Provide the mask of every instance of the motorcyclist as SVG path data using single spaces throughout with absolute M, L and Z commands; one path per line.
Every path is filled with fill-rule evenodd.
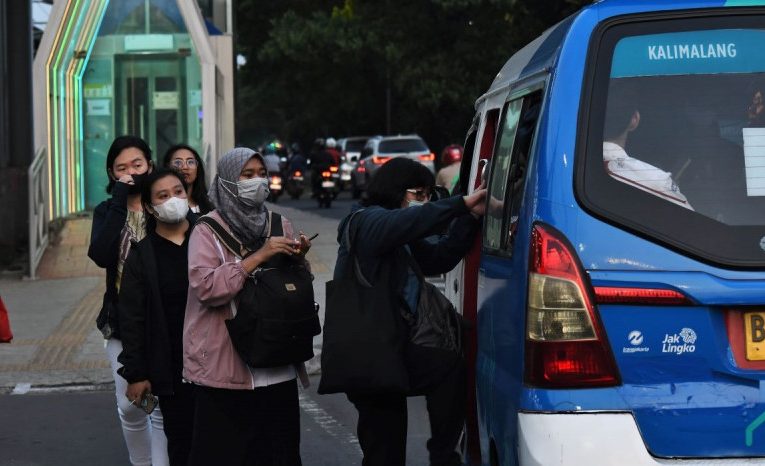
M 278 174 L 281 172 L 280 162 L 280 158 L 275 152 L 271 151 L 267 151 L 263 158 L 267 172 L 271 175 Z
M 296 142 L 291 145 L 291 149 L 292 153 L 288 163 L 288 171 L 290 174 L 296 171 L 306 172 L 308 168 L 307 159 L 302 153 L 299 143 Z
M 331 156 L 333 160 L 333 164 L 339 166 L 341 162 L 341 156 L 340 152 L 337 148 L 337 143 L 335 139 L 330 137 L 326 139 L 326 152 Z
M 443 186 L 450 192 L 452 191 L 459 176 L 460 163 L 462 159 L 463 149 L 461 145 L 456 144 L 452 144 L 444 148 L 441 157 L 442 168 L 439 171 L 436 177 L 436 185 Z
M 317 138 L 314 142 L 311 154 L 311 168 L 312 188 L 314 197 L 319 193 L 321 182 L 321 172 L 329 170 L 330 166 L 334 164 L 334 159 L 330 153 L 325 149 L 325 141 L 321 138 Z

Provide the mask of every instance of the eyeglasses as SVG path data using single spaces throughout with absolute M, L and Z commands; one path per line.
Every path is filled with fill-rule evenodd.
M 430 195 L 430 191 L 426 190 L 410 189 L 406 189 L 406 192 L 414 195 L 415 199 L 423 201 L 429 199 L 431 194 Z
M 185 166 L 190 168 L 194 168 L 198 165 L 196 159 L 189 159 L 185 160 L 181 159 L 176 159 L 172 161 L 172 165 L 177 168 L 182 168 L 185 164 Z

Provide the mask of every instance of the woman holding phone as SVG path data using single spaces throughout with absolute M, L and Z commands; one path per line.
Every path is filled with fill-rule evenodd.
M 210 197 L 217 209 L 206 216 L 217 222 L 252 253 L 240 259 L 226 248 L 208 225 L 200 222 L 191 234 L 189 249 L 195 253 L 189 256 L 189 288 L 184 327 L 184 379 L 196 383 L 194 431 L 189 465 L 218 464 L 299 466 L 301 462 L 299 412 L 296 377 L 307 387 L 307 378 L 304 365 L 300 364 L 269 368 L 254 368 L 247 365 L 234 348 L 224 322 L 236 314 L 236 298 L 248 277 L 259 267 L 277 254 L 287 255 L 309 267 L 303 256 L 310 247 L 310 240 L 301 233 L 296 236 L 290 222 L 282 216 L 283 237 L 270 237 L 270 214 L 264 203 L 269 193 L 267 173 L 262 155 L 248 148 L 235 148 L 218 160 L 217 173 L 210 190 Z
M 123 348 L 118 360 L 123 365 L 119 372 L 129 383 L 126 392 L 127 398 L 136 404 L 157 394 L 163 414 L 170 466 L 185 466 L 188 462 L 191 440 L 194 409 L 193 386 L 182 381 L 182 353 L 183 325 L 188 287 L 188 243 L 191 227 L 197 218 L 196 214 L 190 212 L 182 175 L 170 168 L 160 168 L 149 175 L 142 192 L 142 204 L 147 217 L 147 236 L 133 247 L 126 261 L 119 296 L 119 311 Z

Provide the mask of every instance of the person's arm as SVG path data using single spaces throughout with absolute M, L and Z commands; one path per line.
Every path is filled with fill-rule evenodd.
M 351 225 L 351 235 L 354 246 L 360 256 L 378 256 L 386 254 L 399 247 L 442 231 L 453 218 L 469 212 L 462 196 L 456 196 L 428 203 L 418 207 L 396 209 L 370 208 L 358 213 L 354 218 Z
M 118 372 L 127 382 L 131 384 L 149 379 L 146 349 L 146 318 L 148 302 L 146 298 L 148 285 L 145 281 L 145 276 L 142 268 L 141 253 L 137 247 L 132 247 L 124 266 L 119 296 L 118 305 L 120 328 L 120 338 L 124 348 L 117 358 L 123 366 Z
M 98 206 L 94 212 L 90 243 L 88 250 L 88 255 L 99 267 L 106 268 L 117 264 L 119 252 L 119 238 L 127 218 L 127 199 L 129 184 L 117 182 L 113 185 L 111 202 L 104 203 Z
M 242 288 L 248 273 L 239 262 L 232 260 L 225 263 L 221 258 L 221 250 L 225 250 L 225 246 L 216 244 L 215 236 L 209 226 L 200 223 L 194 229 L 189 240 L 189 255 L 188 259 L 189 275 L 189 288 L 203 305 L 210 307 L 215 307 L 224 305 L 231 301 Z
M 423 239 L 410 244 L 411 252 L 425 275 L 435 275 L 447 272 L 455 267 L 468 252 L 473 244 L 473 239 L 480 226 L 480 221 L 467 214 L 459 217 L 452 223 L 447 234 Z
M 209 226 L 201 224 L 195 227 L 189 241 L 189 287 L 201 303 L 208 307 L 218 307 L 229 303 L 242 289 L 246 278 L 251 273 L 261 264 L 267 262 L 274 254 L 284 253 L 292 255 L 296 252 L 294 240 L 283 237 L 273 237 L 268 239 L 260 249 L 239 262 L 233 260 L 224 262 L 221 258 L 221 251 L 226 249 L 223 245 L 216 244 L 215 236 Z

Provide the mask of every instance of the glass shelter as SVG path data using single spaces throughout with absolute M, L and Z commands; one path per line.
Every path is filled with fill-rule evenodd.
M 106 197 L 107 176 L 105 162 L 108 149 L 115 136 L 129 134 L 142 137 L 152 147 L 154 163 L 161 164 L 166 149 L 177 143 L 189 144 L 211 163 L 219 145 L 233 146 L 233 136 L 229 137 L 220 128 L 233 127 L 232 86 L 233 66 L 226 52 L 231 50 L 231 38 L 203 16 L 192 0 L 62 0 L 56 3 L 50 18 L 58 27 L 49 27 L 35 62 L 36 123 L 39 127 L 43 116 L 45 128 L 36 128 L 35 143 L 47 147 L 50 178 L 51 217 L 55 218 L 93 207 Z

